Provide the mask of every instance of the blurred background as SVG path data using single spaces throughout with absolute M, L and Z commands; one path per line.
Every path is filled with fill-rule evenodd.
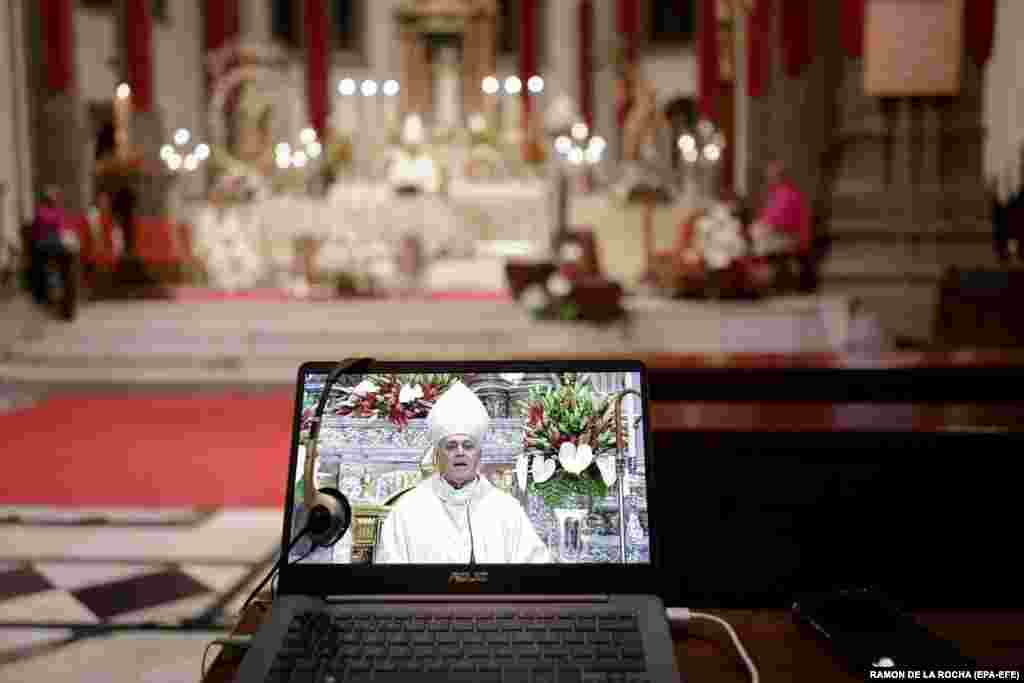
M 652 368 L 654 449 L 665 480 L 703 483 L 686 509 L 701 520 L 692 533 L 709 552 L 726 538 L 747 538 L 775 562 L 757 577 L 721 571 L 742 558 L 692 564 L 665 589 L 683 604 L 782 606 L 792 591 L 831 575 L 882 583 L 920 602 L 987 603 L 1000 595 L 968 563 L 955 563 L 922 582 L 923 559 L 896 572 L 858 556 L 839 538 L 895 550 L 907 539 L 942 542 L 919 528 L 961 520 L 924 492 L 948 492 L 972 522 L 1013 517 L 998 504 L 1024 412 L 1013 390 L 1020 374 L 1024 153 L 1024 4 L 1010 0 L 836 0 L 221 0 L 9 0 L 0 11 L 0 149 L 0 447 L 6 466 L 0 502 L 0 680 L 96 670 L 112 681 L 194 676 L 203 641 L 229 627 L 241 602 L 276 557 L 281 532 L 296 371 L 301 362 L 356 356 L 417 360 L 578 357 L 638 357 Z M 985 526 L 994 543 L 1006 528 Z

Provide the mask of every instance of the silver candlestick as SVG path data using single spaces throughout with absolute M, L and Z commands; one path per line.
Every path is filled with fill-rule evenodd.
M 625 539 L 626 526 L 625 517 L 624 483 L 625 467 L 625 456 L 623 452 L 624 444 L 622 423 L 621 406 L 623 398 L 631 394 L 642 399 L 641 393 L 634 389 L 625 389 L 618 393 L 614 399 L 615 413 L 616 461 L 616 482 L 618 486 L 617 496 L 619 511 L 619 534 L 620 560 L 622 564 L 626 564 Z

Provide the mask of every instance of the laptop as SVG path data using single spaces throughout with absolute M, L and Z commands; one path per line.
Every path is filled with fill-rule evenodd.
M 655 592 L 666 522 L 648 517 L 654 498 L 646 373 L 642 363 L 629 361 L 515 362 L 372 362 L 340 372 L 325 399 L 313 470 L 317 489 L 334 488 L 348 498 L 353 522 L 338 542 L 326 548 L 295 537 L 305 525 L 305 444 L 328 374 L 340 367 L 334 362 L 308 362 L 300 368 L 297 382 L 282 547 L 289 550 L 272 606 L 239 669 L 237 681 L 449 681 L 546 683 L 680 681 L 664 605 Z M 621 438 L 615 428 L 617 403 Z

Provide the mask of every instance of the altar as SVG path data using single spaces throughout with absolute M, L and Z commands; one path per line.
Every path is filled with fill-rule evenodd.
M 519 246 L 519 254 L 546 247 L 550 228 L 548 185 L 541 181 L 491 182 L 453 181 L 447 194 L 398 195 L 388 183 L 360 180 L 335 184 L 324 199 L 301 195 L 282 195 L 221 207 L 206 202 L 192 206 L 188 219 L 192 226 L 195 255 L 204 265 L 209 285 L 216 288 L 237 289 L 282 285 L 294 273 L 304 248 L 313 248 L 313 268 L 327 278 L 346 272 L 372 272 L 386 278 L 395 261 L 402 240 L 411 237 L 420 244 L 427 262 L 445 257 L 470 258 L 482 243 L 513 243 Z

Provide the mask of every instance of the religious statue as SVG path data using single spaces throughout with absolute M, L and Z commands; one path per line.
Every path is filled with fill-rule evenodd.
M 622 201 L 641 204 L 643 208 L 642 240 L 645 257 L 644 282 L 654 280 L 654 211 L 656 205 L 669 202 L 674 194 L 669 165 L 660 152 L 670 144 L 659 145 L 658 135 L 672 132 L 667 118 L 658 105 L 657 92 L 652 83 L 644 77 L 636 64 L 629 63 L 623 68 L 620 83 L 623 123 L 623 169 L 621 177 L 612 191 Z
M 241 86 L 237 112 L 233 122 L 236 157 L 247 164 L 265 173 L 270 173 L 273 169 L 273 146 L 271 126 L 273 111 L 272 106 L 251 82 L 245 82 Z
M 664 202 L 672 197 L 671 181 L 667 176 L 667 164 L 663 162 L 658 136 L 672 132 L 667 118 L 658 105 L 657 92 L 652 83 L 644 77 L 636 65 L 629 65 L 624 69 L 619 88 L 625 98 L 626 107 L 623 113 L 623 175 L 615 190 L 623 200 L 630 201 L 652 199 L 656 202 Z
M 657 102 L 657 91 L 648 80 L 640 80 L 636 85 L 633 106 L 628 110 L 624 124 L 623 139 L 623 160 L 628 161 L 640 161 L 645 153 L 645 147 L 657 145 L 656 137 L 659 132 L 669 128 L 669 123 L 664 113 L 660 111 Z

